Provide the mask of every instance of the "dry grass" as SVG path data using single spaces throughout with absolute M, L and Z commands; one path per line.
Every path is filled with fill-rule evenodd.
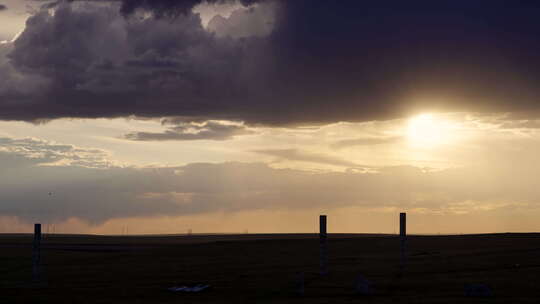
M 31 284 L 31 235 L 0 235 L 0 286 L 2 290 L 2 303 L 270 303 L 354 303 L 358 302 L 379 303 L 536 303 L 540 297 L 540 234 L 508 234 L 461 236 L 411 236 L 408 243 L 408 265 L 402 276 L 398 276 L 399 240 L 394 236 L 329 235 L 330 274 L 323 279 L 318 275 L 319 247 L 317 235 L 241 235 L 117 237 L 48 235 L 43 241 L 43 282 L 40 286 Z M 165 288 L 184 283 L 202 282 L 211 284 L 214 288 L 203 294 L 185 295 L 168 292 Z M 464 283 L 485 283 L 493 289 L 494 298 L 478 299 L 464 297 Z M 354 295 L 354 282 L 357 274 L 362 274 L 375 284 L 376 294 L 368 298 L 360 298 Z M 305 272 L 306 292 L 304 297 L 294 296 L 295 277 L 297 272 Z

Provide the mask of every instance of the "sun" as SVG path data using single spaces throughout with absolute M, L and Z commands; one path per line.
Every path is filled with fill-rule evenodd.
M 453 127 L 452 122 L 436 116 L 432 114 L 422 114 L 411 118 L 408 122 L 406 134 L 408 141 L 412 146 L 419 147 L 428 147 L 426 148 L 434 147 L 452 142 L 453 136 Z

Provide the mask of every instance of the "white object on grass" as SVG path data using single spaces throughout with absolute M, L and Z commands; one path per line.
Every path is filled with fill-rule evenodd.
M 202 284 L 198 284 L 194 286 L 186 286 L 174 287 L 168 288 L 169 291 L 178 292 L 191 292 L 195 293 L 203 291 L 209 288 L 210 286 L 211 285 Z

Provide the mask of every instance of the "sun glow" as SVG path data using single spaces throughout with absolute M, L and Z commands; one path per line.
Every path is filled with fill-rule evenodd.
M 454 138 L 454 126 L 452 122 L 436 116 L 432 114 L 422 114 L 411 118 L 408 122 L 406 135 L 409 142 L 412 146 L 429 148 L 452 142 Z

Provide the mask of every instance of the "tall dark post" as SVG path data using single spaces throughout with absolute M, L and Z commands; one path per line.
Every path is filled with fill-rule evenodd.
M 319 233 L 320 241 L 320 274 L 325 276 L 328 272 L 327 259 L 327 216 L 325 215 L 320 215 L 320 235 Z
M 403 269 L 405 265 L 406 261 L 406 213 L 400 213 L 400 265 L 401 269 Z
M 37 223 L 34 227 L 34 238 L 33 242 L 32 263 L 32 278 L 34 282 L 38 282 L 40 279 L 40 259 L 41 231 L 41 224 Z

